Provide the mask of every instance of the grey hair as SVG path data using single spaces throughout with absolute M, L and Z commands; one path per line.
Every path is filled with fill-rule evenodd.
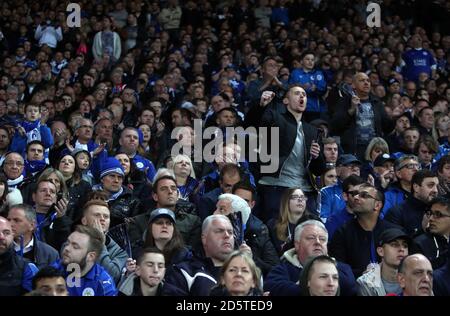
M 321 228 L 326 234 L 327 242 L 328 240 L 328 232 L 324 224 L 321 222 L 317 220 L 308 220 L 298 225 L 295 229 L 295 241 L 299 241 L 301 235 L 306 226 L 315 226 Z
M 7 88 L 6 92 L 8 93 L 9 92 L 13 92 L 18 93 L 19 91 L 18 87 L 14 85 L 9 85 Z
M 231 224 L 229 218 L 224 215 L 218 214 L 214 214 L 205 218 L 202 225 L 202 236 L 208 230 L 210 225 L 211 225 L 212 221 L 217 220 L 222 220 L 226 221 Z
M 10 209 L 22 209 L 24 212 L 25 218 L 30 222 L 37 224 L 37 219 L 36 212 L 30 205 L 26 204 L 18 204 L 11 206 Z
M 81 124 L 82 120 L 87 120 L 91 122 L 92 124 L 93 125 L 94 125 L 92 120 L 88 118 L 82 117 L 80 119 L 76 120 L 74 127 L 74 131 L 78 130 L 81 127 L 82 123 Z
M 219 202 L 221 200 L 230 200 L 231 202 L 231 206 L 233 213 L 241 212 L 243 218 L 242 219 L 245 224 L 250 216 L 251 210 L 246 201 L 240 197 L 234 194 L 226 193 L 223 194 L 221 194 L 218 198 Z

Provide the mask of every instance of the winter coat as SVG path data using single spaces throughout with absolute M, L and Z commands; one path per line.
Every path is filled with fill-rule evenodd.
M 303 267 L 298 259 L 295 249 L 290 249 L 283 254 L 281 263 L 273 268 L 265 279 L 264 288 L 265 291 L 269 291 L 271 296 L 300 296 L 300 287 L 298 284 L 299 278 Z M 341 294 L 341 296 L 356 296 L 356 282 L 350 267 L 346 264 L 338 261 L 337 266 L 339 277 L 339 283 Z
M 96 262 L 101 265 L 108 273 L 112 277 L 116 283 L 121 279 L 122 270 L 125 266 L 127 260 L 129 256 L 114 240 L 107 236 L 105 244 Z
M 445 265 L 447 259 L 447 255 L 449 246 L 449 242 L 444 236 L 432 234 L 428 232 L 416 237 L 413 242 L 409 251 L 410 254 L 419 253 L 423 254 L 431 263 L 434 270 L 439 268 Z
M 351 116 L 348 112 L 351 106 L 351 96 L 346 95 L 337 102 L 335 115 L 330 119 L 330 135 L 340 136 L 342 148 L 347 153 L 356 154 L 356 120 L 355 115 Z M 370 96 L 369 100 L 372 105 L 374 116 L 374 120 L 375 136 L 382 137 L 392 131 L 394 126 L 391 120 L 387 115 L 384 109 L 382 102 L 377 98 Z
M 428 207 L 425 203 L 415 198 L 411 195 L 401 204 L 392 208 L 386 215 L 385 220 L 400 226 L 404 229 L 406 233 L 412 237 L 416 236 L 423 232 L 422 223 L 423 217 Z
M 396 226 L 389 222 L 379 219 L 372 231 L 367 231 L 362 228 L 356 218 L 346 223 L 336 231 L 328 247 L 330 255 L 334 257 L 339 261 L 344 262 L 351 266 L 355 277 L 360 277 L 370 263 L 378 262 L 376 251 L 380 234 L 385 230 L 389 228 L 399 228 Z

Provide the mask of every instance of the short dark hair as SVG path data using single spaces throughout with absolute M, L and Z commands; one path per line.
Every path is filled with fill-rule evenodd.
M 435 204 L 437 204 L 445 206 L 447 210 L 450 210 L 450 199 L 447 198 L 442 196 L 437 196 L 437 197 L 433 199 L 430 203 L 430 207 Z
M 152 188 L 152 190 L 156 195 L 157 191 L 158 185 L 160 181 L 165 179 L 172 180 L 176 185 L 176 181 L 175 178 L 169 175 L 165 175 L 160 177 L 154 182 Z
M 437 177 L 436 173 L 432 171 L 427 169 L 423 169 L 416 172 L 413 176 L 411 182 L 411 191 L 414 195 L 414 188 L 413 190 L 414 184 L 416 184 L 420 186 L 422 185 L 424 179 L 427 178 Z
M 136 264 L 139 265 L 141 264 L 145 256 L 146 255 L 150 253 L 154 253 L 163 255 L 164 258 L 164 255 L 162 251 L 156 247 L 147 247 L 142 250 L 137 258 Z
M 234 193 L 239 189 L 250 191 L 252 195 L 252 200 L 255 201 L 256 199 L 256 191 L 251 184 L 247 181 L 240 181 L 233 186 L 232 190 L 232 194 L 236 194 Z
M 446 155 L 439 159 L 437 167 L 437 170 L 440 172 L 442 172 L 445 165 L 446 164 L 450 164 L 450 156 L 448 155 Z
M 38 140 L 34 140 L 30 142 L 26 145 L 26 153 L 28 153 L 29 148 L 33 145 L 37 144 L 41 145 L 44 150 L 45 150 L 45 147 L 42 141 Z
M 348 192 L 350 186 L 354 186 L 366 183 L 362 177 L 355 175 L 351 175 L 345 179 L 342 184 L 343 192 Z
M 50 266 L 46 266 L 42 268 L 37 272 L 37 273 L 32 279 L 32 289 L 35 290 L 38 282 L 42 279 L 49 278 L 56 278 L 60 277 L 64 279 L 65 279 L 65 276 L 63 271 L 59 270 L 54 267 Z

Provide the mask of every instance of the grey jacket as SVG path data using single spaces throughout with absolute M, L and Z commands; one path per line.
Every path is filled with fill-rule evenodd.
M 100 255 L 97 261 L 97 263 L 104 267 L 117 284 L 121 278 L 122 270 L 125 266 L 128 258 L 128 254 L 112 239 L 110 237 L 106 237 L 106 242 Z
M 358 296 L 384 296 L 387 294 L 381 279 L 381 268 L 380 264 L 375 264 L 377 265 L 373 265 L 371 269 L 357 278 L 357 290 Z

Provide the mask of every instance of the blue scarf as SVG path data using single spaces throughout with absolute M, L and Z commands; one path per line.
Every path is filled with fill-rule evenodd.
M 24 120 L 20 125 L 24 128 L 27 133 L 35 129 L 40 127 L 40 120 L 37 120 L 33 122 L 28 121 Z
M 32 175 L 36 173 L 37 172 L 39 172 L 46 168 L 47 164 L 45 160 L 30 161 L 26 160 L 25 161 L 25 173 L 27 177 Z

